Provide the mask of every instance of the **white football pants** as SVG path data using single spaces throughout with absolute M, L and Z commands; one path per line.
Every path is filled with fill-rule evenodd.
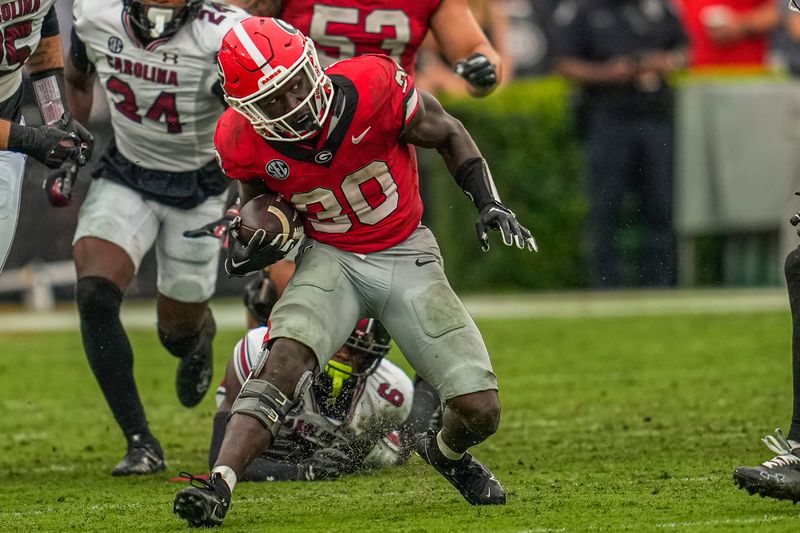
M 22 154 L 8 151 L 0 151 L 0 270 L 1 272 L 10 250 L 16 229 L 19 212 L 23 179 L 25 168 L 26 156 Z

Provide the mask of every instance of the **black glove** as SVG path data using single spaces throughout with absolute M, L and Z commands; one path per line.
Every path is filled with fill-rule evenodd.
M 54 207 L 64 207 L 72 204 L 72 196 L 73 184 L 77 178 L 79 166 L 77 162 L 71 161 L 66 165 L 48 174 L 43 184 L 49 203 Z
M 239 198 L 237 197 L 232 205 L 228 207 L 222 217 L 207 224 L 199 228 L 182 232 L 183 236 L 189 238 L 211 237 L 220 239 L 223 249 L 227 249 L 229 245 L 228 231 L 231 223 L 239 214 Z
M 91 158 L 94 146 L 94 139 L 92 134 L 82 125 L 72 117 L 71 113 L 65 112 L 61 119 L 54 126 L 65 131 L 76 135 L 81 141 L 79 158 L 76 162 L 81 166 L 85 165 Z
M 484 252 L 489 250 L 488 230 L 500 230 L 505 245 L 510 246 L 514 244 L 520 249 L 527 247 L 529 251 L 538 251 L 537 243 L 528 229 L 518 223 L 514 213 L 499 203 L 490 203 L 483 207 L 480 212 L 476 227 L 478 239 Z
M 484 90 L 490 89 L 496 85 L 498 80 L 496 65 L 490 62 L 487 56 L 480 53 L 475 53 L 464 59 L 457 61 L 454 66 L 454 70 L 456 74 L 462 77 L 477 89 Z
M 257 229 L 247 245 L 241 243 L 238 238 L 241 218 L 237 216 L 232 221 L 229 228 L 230 239 L 229 240 L 228 255 L 225 262 L 225 268 L 230 278 L 234 276 L 241 277 L 254 273 L 284 258 L 287 252 L 282 250 L 272 241 L 266 241 L 266 232 L 262 229 Z
M 77 162 L 80 158 L 81 148 L 81 139 L 74 133 L 65 131 L 57 127 L 42 126 L 38 127 L 30 127 L 12 124 L 10 130 L 8 140 L 8 150 L 24 153 L 36 159 L 50 168 L 58 168 L 69 160 Z

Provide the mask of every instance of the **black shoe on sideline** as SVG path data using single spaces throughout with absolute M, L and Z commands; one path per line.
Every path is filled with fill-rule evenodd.
M 769 449 L 778 455 L 758 466 L 752 467 L 736 467 L 733 477 L 735 484 L 752 495 L 758 494 L 765 497 L 791 501 L 796 504 L 800 499 L 800 443 L 787 440 L 780 429 L 776 429 L 776 436 L 768 435 L 762 439 Z

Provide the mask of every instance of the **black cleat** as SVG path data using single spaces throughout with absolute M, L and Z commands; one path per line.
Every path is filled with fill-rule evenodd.
M 128 441 L 128 449 L 125 456 L 114 468 L 111 472 L 112 476 L 146 475 L 165 470 L 164 454 L 157 440 L 153 440 L 148 442 L 142 441 L 142 434 L 133 434 Z
M 506 503 L 506 496 L 502 487 L 492 473 L 483 465 L 467 452 L 460 460 L 449 460 L 441 454 L 436 441 L 436 432 L 429 429 L 426 433 L 421 434 L 416 444 L 416 451 L 419 456 L 433 467 L 455 487 L 470 504 L 477 505 L 502 505 Z
M 756 494 L 782 500 L 790 500 L 794 503 L 800 502 L 800 443 L 787 440 L 780 429 L 776 429 L 775 436 L 767 435 L 763 440 L 767 447 L 778 455 L 756 467 L 736 467 L 733 477 L 735 484 L 752 495 Z
M 179 401 L 186 407 L 193 407 L 200 403 L 211 385 L 213 358 L 212 341 L 216 333 L 216 326 L 213 316 L 209 312 L 208 317 L 209 323 L 203 327 L 201 332 L 202 338 L 198 344 L 199 348 L 195 352 L 180 359 L 176 375 L 176 388 Z
M 221 525 L 230 506 L 231 492 L 226 482 L 219 475 L 214 475 L 207 481 L 182 471 L 180 475 L 189 478 L 191 486 L 182 490 L 176 495 L 173 506 L 173 511 L 188 522 L 189 527 L 217 527 Z

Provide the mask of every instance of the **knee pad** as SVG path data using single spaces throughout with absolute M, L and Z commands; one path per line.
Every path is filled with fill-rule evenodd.
M 94 314 L 98 314 L 102 316 L 108 313 L 118 313 L 123 299 L 123 293 L 116 284 L 106 278 L 98 276 L 88 276 L 78 280 L 76 286 L 76 302 L 80 313 L 85 317 Z
M 255 418 L 276 438 L 286 416 L 299 404 L 312 381 L 313 373 L 306 371 L 296 385 L 293 399 L 289 399 L 283 392 L 268 381 L 256 379 L 247 379 L 232 407 L 229 417 L 235 414 L 243 414 Z
M 195 353 L 203 353 L 212 349 L 212 342 L 216 332 L 216 324 L 211 310 L 207 309 L 205 318 L 203 324 L 199 330 L 187 336 L 177 338 L 169 332 L 164 330 L 159 327 L 158 331 L 159 339 L 169 353 L 179 358 L 183 358 Z

